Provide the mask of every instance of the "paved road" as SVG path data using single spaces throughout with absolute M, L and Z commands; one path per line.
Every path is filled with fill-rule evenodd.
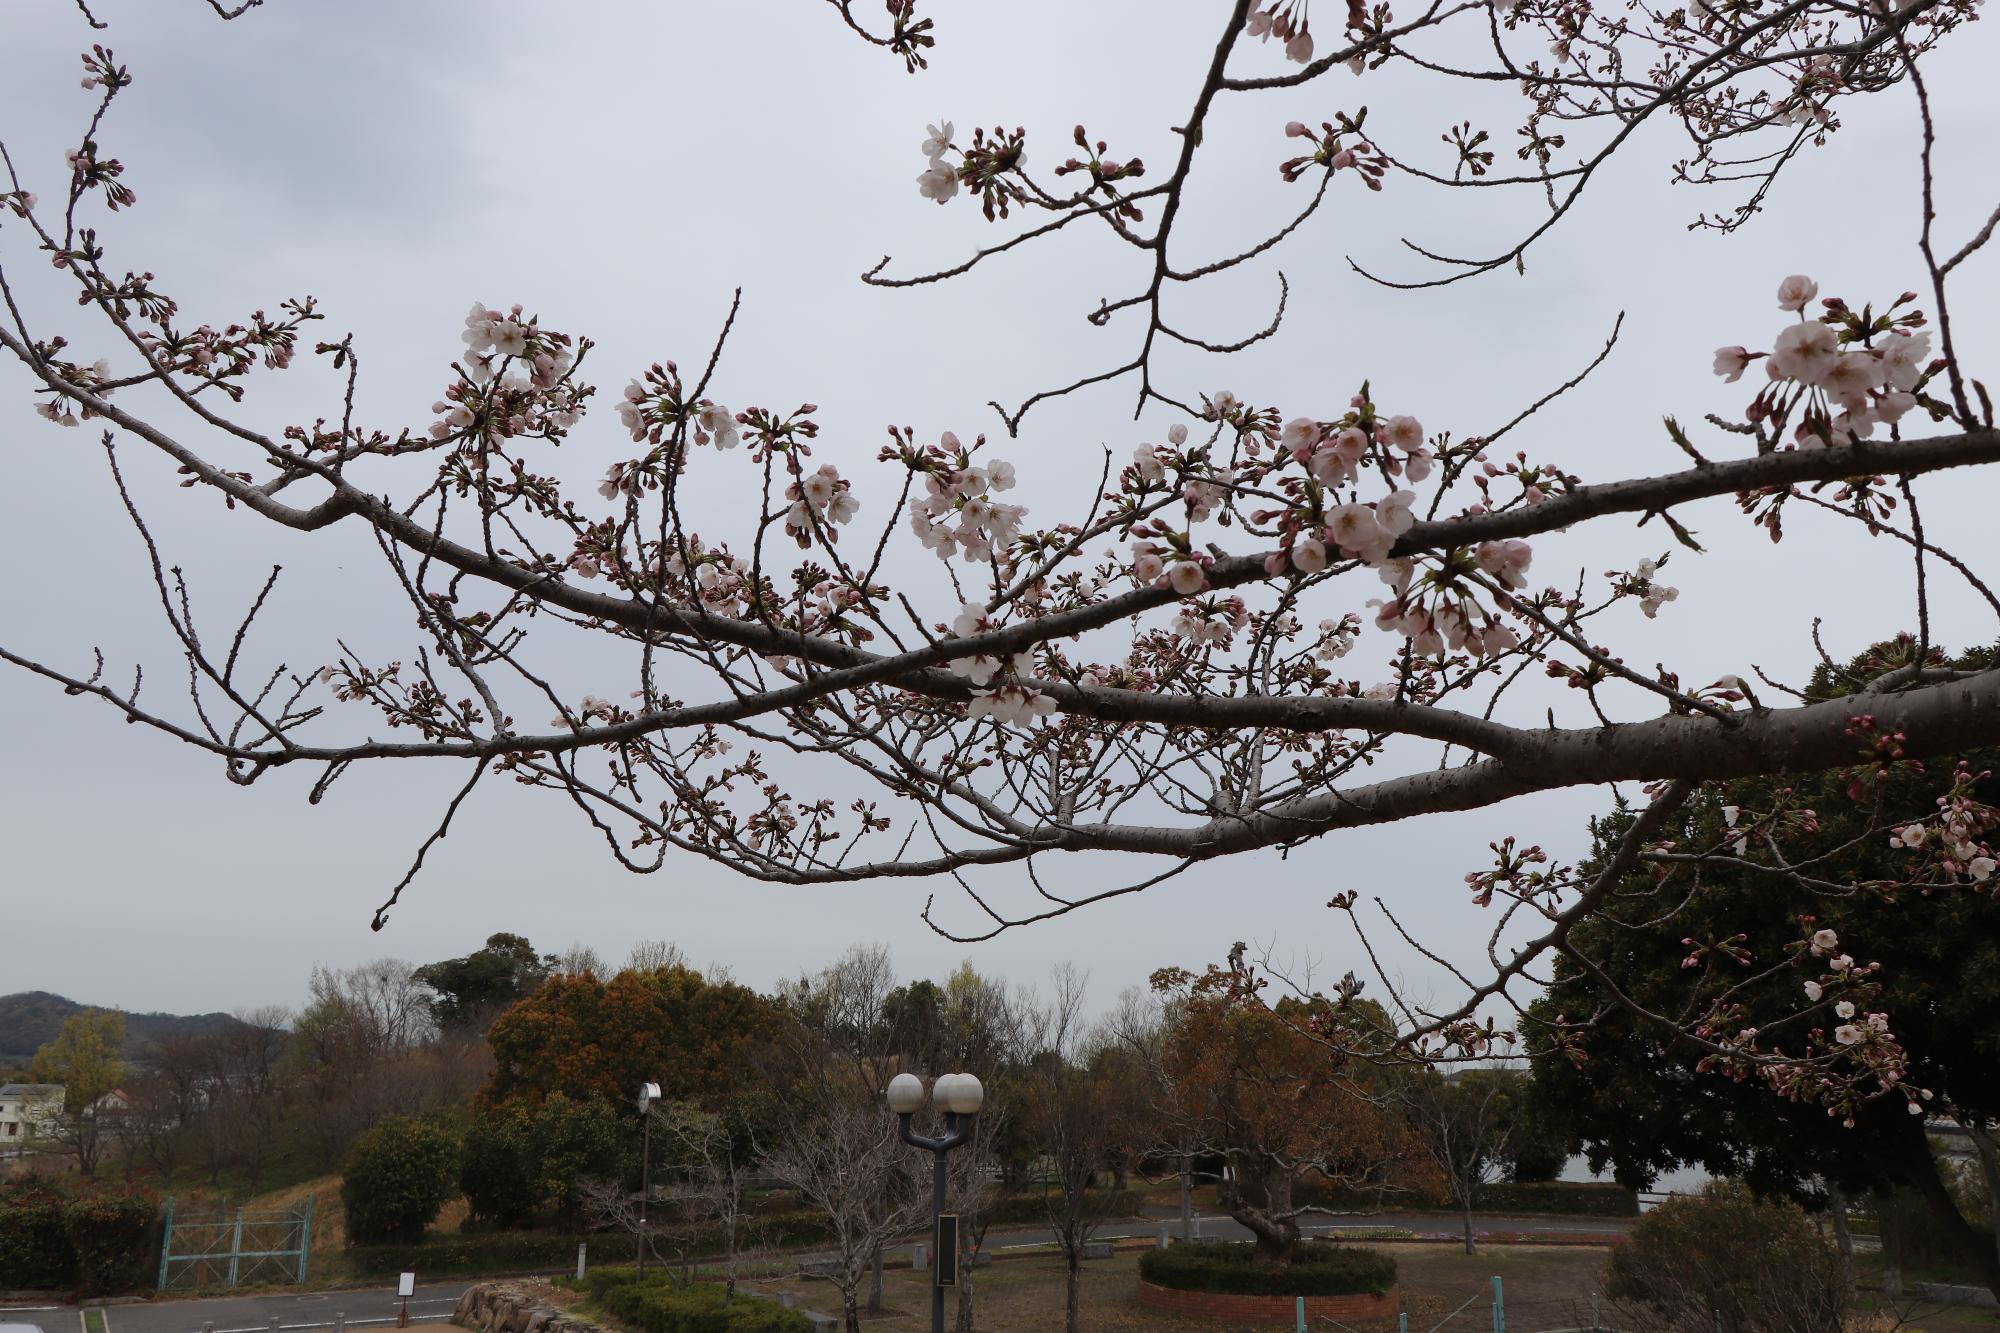
M 391 1283 L 379 1288 L 169 1301 L 106 1307 L 107 1333 L 201 1333 L 212 1327 L 213 1333 L 267 1333 L 274 1325 L 287 1332 L 332 1327 L 343 1314 L 347 1325 L 371 1329 L 395 1324 L 401 1304 Z M 411 1323 L 446 1320 L 469 1282 L 418 1285 L 410 1304 Z M 0 1323 L 27 1322 L 47 1333 L 82 1333 L 80 1312 L 73 1308 L 30 1310 L 0 1308 Z
M 400 1307 L 390 1284 L 372 1288 L 163 1301 L 107 1307 L 107 1333 L 269 1333 L 274 1321 L 281 1333 L 332 1327 L 343 1315 L 346 1325 L 372 1329 L 394 1324 Z M 1630 1219 L 1575 1217 L 1517 1217 L 1476 1215 L 1475 1225 L 1482 1232 L 1624 1235 Z M 1458 1219 L 1444 1214 L 1391 1213 L 1331 1216 L 1302 1228 L 1309 1234 L 1337 1233 L 1345 1227 L 1401 1227 L 1420 1233 L 1457 1234 Z M 409 1305 L 412 1323 L 446 1320 L 469 1281 L 420 1284 Z M 85 1333 L 75 1307 L 0 1308 L 0 1323 L 28 1323 L 47 1333 Z M 1131 1219 L 1106 1224 L 1095 1235 L 1102 1240 L 1154 1237 L 1163 1224 L 1178 1235 L 1178 1215 L 1169 1218 Z M 1050 1243 L 1054 1235 L 1045 1228 L 1014 1228 L 988 1235 L 987 1245 L 994 1250 Z M 1198 1220 L 1200 1236 L 1247 1241 L 1251 1233 L 1225 1216 L 1205 1215 Z

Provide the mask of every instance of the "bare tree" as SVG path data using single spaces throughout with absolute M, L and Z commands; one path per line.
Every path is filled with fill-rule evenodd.
M 715 1222 L 721 1242 L 726 1303 L 734 1298 L 741 1258 L 746 1178 L 748 1173 L 749 1127 L 732 1121 L 731 1117 L 681 1102 L 660 1102 L 649 1109 L 659 1141 L 661 1160 L 668 1173 L 667 1197 L 680 1203 L 686 1213 Z
M 899 1141 L 895 1121 L 877 1097 L 867 1095 L 844 1079 L 830 1078 L 809 1083 L 819 1100 L 810 1105 L 787 1105 L 794 1115 L 761 1148 L 765 1167 L 799 1191 L 803 1201 L 823 1215 L 829 1225 L 833 1258 L 827 1275 L 839 1291 L 846 1333 L 859 1333 L 862 1284 L 888 1244 L 921 1225 L 930 1203 L 917 1155 Z
M 1046 1217 L 1065 1267 L 1065 1331 L 1079 1331 L 1081 1274 L 1087 1245 L 1111 1212 L 1104 1192 L 1092 1189 L 1097 1174 L 1120 1141 L 1119 1091 L 1095 1061 L 1109 1044 L 1104 1034 L 1093 1027 L 1087 1013 L 1087 975 L 1065 963 L 1052 972 L 1050 997 L 1045 1001 L 1029 1000 L 1024 1004 L 1023 1043 L 1029 1104 L 1021 1109 L 1042 1152 L 1041 1167 L 1051 1188 L 1045 1193 Z
M 677 943 L 661 940 L 635 942 L 629 953 L 625 965 L 628 970 L 649 971 L 689 966 L 687 956 Z M 706 974 L 712 979 L 716 979 L 715 969 L 710 968 Z
M 1447 1184 L 1461 1213 L 1464 1253 L 1477 1254 L 1473 1217 L 1481 1188 L 1496 1176 L 1512 1144 L 1517 1123 L 1516 1108 L 1525 1077 L 1513 1070 L 1466 1068 L 1448 1073 L 1425 1070 L 1411 1071 L 1394 1084 L 1394 1097 L 1416 1131 L 1416 1137 Z

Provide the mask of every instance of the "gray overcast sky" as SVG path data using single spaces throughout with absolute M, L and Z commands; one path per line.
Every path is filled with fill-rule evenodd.
M 823 456 L 864 480 L 887 421 L 968 434 L 997 427 L 990 408 L 1130 356 L 1131 328 L 1092 329 L 1080 316 L 1135 281 L 1134 255 L 1091 234 L 1067 235 L 937 288 L 882 293 L 855 278 L 885 253 L 904 271 L 955 259 L 995 235 L 967 204 L 937 210 L 914 190 L 925 121 L 1023 125 L 1036 162 L 1065 157 L 1074 122 L 1164 170 L 1223 7 L 1189 0 L 935 4 L 941 38 L 930 72 L 912 78 L 810 1 L 548 4 L 281 0 L 225 26 L 193 0 L 103 0 L 109 43 L 138 76 L 101 135 L 141 202 L 104 228 L 116 264 L 155 271 L 192 318 L 221 324 L 310 291 L 363 351 L 363 417 L 385 427 L 426 422 L 470 302 L 525 303 L 551 326 L 599 339 L 592 379 L 611 392 L 653 359 L 703 357 L 737 283 L 746 305 L 716 390 L 732 406 L 819 403 Z M 1100 1003 L 1164 963 L 1202 964 L 1244 938 L 1335 974 L 1361 961 L 1325 899 L 1346 887 L 1394 900 L 1453 958 L 1476 960 L 1492 921 L 1466 904 L 1461 878 L 1507 832 L 1574 857 L 1603 791 L 1569 791 L 1448 818 L 1337 835 L 1296 853 L 1208 866 L 1162 888 L 966 950 L 935 937 L 916 917 L 930 887 L 901 882 L 809 891 L 759 886 L 687 857 L 643 879 L 621 872 L 573 812 L 547 795 L 488 785 L 380 936 L 367 921 L 460 777 L 431 764 L 353 772 L 315 809 L 291 773 L 240 791 L 209 761 L 17 673 L 0 677 L 0 991 L 43 988 L 99 1004 L 190 1010 L 297 1002 L 311 964 L 457 955 L 504 928 L 553 950 L 581 940 L 615 960 L 635 938 L 667 938 L 759 985 L 820 964 L 854 941 L 887 941 L 905 974 L 938 974 L 960 960 L 1028 981 L 1062 958 L 1088 967 Z M 1344 256 L 1409 274 L 1399 235 L 1455 252 L 1502 248 L 1534 201 L 1454 195 L 1396 180 L 1379 196 L 1348 187 L 1277 257 L 1180 297 L 1185 324 L 1227 339 L 1262 325 L 1282 266 L 1294 296 L 1282 336 L 1230 363 L 1170 358 L 1178 393 L 1216 389 L 1330 415 L 1365 376 L 1385 404 L 1462 435 L 1491 429 L 1589 360 L 1622 309 L 1626 336 L 1599 376 L 1518 439 L 1536 455 L 1597 481 L 1675 466 L 1658 418 L 1739 409 L 1748 395 L 1709 376 L 1710 348 L 1776 334 L 1775 283 L 1795 271 L 1857 301 L 1917 288 L 1914 104 L 1899 92 L 1849 109 L 1850 125 L 1781 181 L 1767 215 L 1733 239 L 1684 230 L 1713 199 L 1665 183 L 1683 144 L 1661 129 L 1644 135 L 1526 269 L 1438 292 L 1389 293 L 1352 275 Z M 0 642 L 73 668 L 98 644 L 124 670 L 140 659 L 164 704 L 176 661 L 89 430 L 60 432 L 35 418 L 15 367 L 0 368 L 0 544 L 15 571 L 0 596 Z M 1636 665 L 1663 660 L 1696 683 L 1757 664 L 1784 678 L 1806 670 L 1814 615 L 1837 653 L 1909 623 L 1909 570 L 1884 549 L 1800 516 L 1777 549 L 1720 501 L 1687 514 L 1711 549 L 1671 565 L 1682 598 L 1652 623 L 1624 614 L 1614 646 Z M 291 537 L 176 487 L 157 458 L 126 451 L 136 493 L 218 632 L 276 561 L 287 575 L 254 643 L 263 661 L 310 669 L 335 657 L 339 637 L 373 658 L 408 655 L 410 618 L 361 532 Z M 1342 75 L 1301 90 L 1232 98 L 1218 111 L 1176 243 L 1181 263 L 1242 248 L 1303 195 L 1277 180 L 1281 125 L 1369 103 L 1372 125 L 1413 153 L 1466 114 L 1511 140 L 1513 97 Z M 65 0 L 13 0 L 0 53 L 0 132 L 35 190 L 55 197 L 88 109 L 75 54 L 94 37 Z M 1121 384 L 1038 409 L 1007 449 L 1036 520 L 1077 513 L 1106 446 L 1121 460 L 1168 419 L 1133 421 Z M 1990 208 L 1991 171 L 1973 172 L 2000 134 L 1986 79 L 1994 38 L 1983 23 L 1959 35 L 1936 60 L 1943 234 L 1953 247 Z M 1537 544 L 1536 580 L 1564 584 L 1660 552 L 1661 535 L 1616 527 Z M 304 366 L 264 381 L 245 414 L 272 427 L 334 411 L 331 381 Z M 0 227 L 0 248 L 52 332 L 88 329 L 13 228 Z M 601 412 L 553 464 L 576 495 L 629 445 Z M 1925 517 L 1949 539 L 1981 534 L 1983 476 L 1931 484 Z M 1941 621 L 1958 642 L 1994 633 L 1955 587 L 1937 585 Z M 1962 351 L 1990 379 L 1997 343 L 1988 311 L 1967 306 Z M 582 689 L 625 690 L 580 653 L 561 664 Z M 1132 865 L 1068 866 L 1075 886 L 1131 876 Z M 1365 678 L 1388 653 L 1378 638 L 1348 661 Z M 948 882 L 936 888 L 947 919 L 974 923 Z M 1244 66 L 1279 68 L 1276 47 L 1251 46 Z M 1962 291 L 1995 289 L 1991 255 Z M 711 471 L 721 512 L 740 485 Z M 1420 991 L 1436 981 L 1401 954 Z

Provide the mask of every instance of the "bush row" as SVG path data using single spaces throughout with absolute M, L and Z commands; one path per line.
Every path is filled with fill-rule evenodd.
M 1476 1210 L 1491 1213 L 1542 1213 L 1613 1217 L 1638 1216 L 1638 1195 L 1612 1182 L 1500 1182 L 1483 1184 L 1477 1197 Z M 1403 1195 L 1356 1194 L 1329 1190 L 1315 1177 L 1294 1183 L 1294 1202 L 1360 1211 L 1456 1209 L 1455 1201 L 1447 1197 L 1414 1197 Z
M 157 1259 L 159 1209 L 153 1195 L 132 1187 L 91 1186 L 72 1189 L 32 1175 L 0 1186 L 0 1289 L 74 1291 L 91 1297 L 132 1291 L 145 1284 Z
M 771 1301 L 739 1294 L 734 1301 L 724 1304 L 724 1288 L 719 1284 L 698 1284 L 677 1288 L 662 1275 L 640 1283 L 629 1268 L 592 1271 L 587 1284 L 594 1298 L 615 1318 L 646 1333 L 810 1333 L 812 1323 L 802 1311 L 786 1309 Z
M 1283 1266 L 1256 1262 L 1252 1244 L 1196 1243 L 1143 1252 L 1139 1262 L 1140 1276 L 1150 1283 L 1172 1289 L 1248 1295 L 1324 1296 L 1386 1293 L 1396 1282 L 1397 1267 L 1394 1259 L 1377 1251 L 1340 1244 L 1317 1244 L 1300 1250 L 1293 1264 Z
M 589 1243 L 591 1255 L 627 1259 L 636 1247 L 636 1238 L 616 1231 L 586 1235 L 533 1232 L 492 1232 L 430 1237 L 413 1243 L 352 1246 L 346 1253 L 357 1277 L 413 1271 L 441 1276 L 570 1269 L 579 1243 Z M 781 1248 L 815 1243 L 829 1239 L 828 1224 L 821 1213 L 793 1211 L 745 1218 L 739 1229 L 739 1248 Z M 720 1254 L 724 1247 L 720 1228 L 715 1223 L 670 1223 L 652 1228 L 660 1249 L 698 1256 Z
M 982 1217 L 993 1224 L 1004 1226 L 1038 1224 L 1048 1220 L 1051 1207 L 1060 1211 L 1062 1204 L 1051 1187 L 1048 1191 L 1033 1189 L 997 1198 L 983 1210 Z M 1099 1217 L 1126 1217 L 1139 1215 L 1144 1196 L 1136 1190 L 1093 1190 L 1088 1193 L 1088 1214 Z

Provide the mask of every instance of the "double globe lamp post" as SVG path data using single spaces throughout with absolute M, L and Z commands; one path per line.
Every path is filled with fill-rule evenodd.
M 932 1258 L 933 1290 L 932 1333 L 944 1333 L 945 1289 L 957 1283 L 958 1234 L 956 1216 L 945 1214 L 947 1190 L 946 1153 L 971 1139 L 975 1120 L 983 1102 L 984 1090 L 978 1078 L 970 1074 L 942 1074 L 934 1080 L 929 1096 L 943 1116 L 945 1133 L 936 1139 L 914 1133 L 911 1118 L 922 1109 L 926 1094 L 922 1081 L 911 1073 L 900 1073 L 886 1087 L 886 1105 L 899 1118 L 902 1141 L 931 1152 L 934 1156 Z

